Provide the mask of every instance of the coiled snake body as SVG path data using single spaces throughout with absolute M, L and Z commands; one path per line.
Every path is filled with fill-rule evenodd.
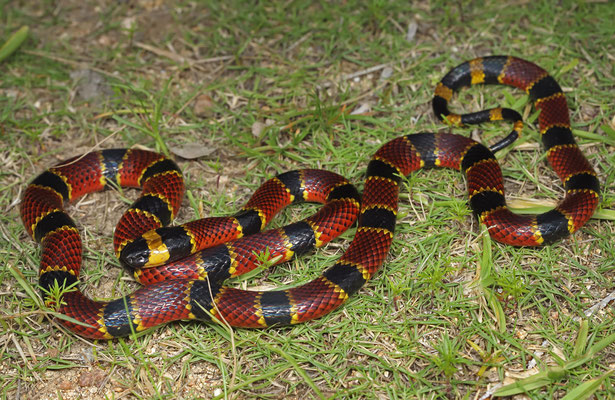
M 65 288 L 58 311 L 79 322 L 61 319 L 63 325 L 84 337 L 106 339 L 123 336 L 171 321 L 183 319 L 223 319 L 232 326 L 255 327 L 300 323 L 323 315 L 337 308 L 369 280 L 383 263 L 393 239 L 397 210 L 399 184 L 403 176 L 422 168 L 445 167 L 460 170 L 467 176 L 470 207 L 495 240 L 517 246 L 537 246 L 553 242 L 579 229 L 591 216 L 599 202 L 599 183 L 594 171 L 579 149 L 571 133 L 567 104 L 560 87 L 548 73 L 532 63 L 514 57 L 492 56 L 466 62 L 451 70 L 437 86 L 433 102 L 435 114 L 453 124 L 468 124 L 505 119 L 514 122 L 513 132 L 490 149 L 468 138 L 448 133 L 419 133 L 396 138 L 380 148 L 369 162 L 362 199 L 346 180 L 338 175 L 320 170 L 291 171 L 267 181 L 235 217 L 202 219 L 179 227 L 164 228 L 177 213 L 184 191 L 182 175 L 176 164 L 160 154 L 138 150 L 116 149 L 90 153 L 66 161 L 42 173 L 27 187 L 21 206 L 21 216 L 26 229 L 41 245 L 42 251 L 39 283 L 47 300 L 53 288 Z M 493 153 L 513 142 L 522 129 L 521 117 L 514 111 L 500 108 L 464 115 L 450 114 L 447 105 L 454 92 L 461 87 L 481 83 L 499 83 L 517 87 L 528 92 L 540 114 L 538 118 L 540 132 L 549 162 L 564 184 L 566 196 L 554 209 L 538 216 L 522 216 L 511 213 L 505 203 L 502 173 Z M 75 224 L 63 209 L 63 202 L 74 200 L 87 193 L 102 190 L 110 184 L 143 187 L 143 194 L 121 217 L 114 234 L 114 249 L 121 260 L 145 286 L 128 296 L 109 302 L 93 301 L 82 294 L 77 285 L 82 259 L 82 244 Z M 352 225 L 358 215 L 358 225 L 354 239 L 338 261 L 311 282 L 295 288 L 279 291 L 244 291 L 221 285 L 226 278 L 250 271 L 265 260 L 280 262 L 324 244 Z M 302 200 L 324 202 L 325 206 L 313 216 L 285 227 L 256 234 L 286 204 Z

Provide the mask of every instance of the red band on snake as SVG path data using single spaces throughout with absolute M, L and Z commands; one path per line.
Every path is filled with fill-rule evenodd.
M 85 337 L 105 339 L 123 336 L 175 320 L 218 318 L 238 327 L 261 327 L 299 323 L 325 315 L 340 306 L 372 277 L 383 263 L 393 239 L 397 209 L 399 184 L 403 176 L 422 168 L 437 167 L 453 168 L 466 173 L 471 208 L 495 240 L 518 246 L 536 246 L 551 243 L 579 229 L 591 216 L 599 202 L 599 184 L 595 173 L 581 152 L 572 136 L 565 97 L 556 81 L 537 65 L 514 57 L 494 56 L 467 61 L 449 72 L 437 86 L 433 104 L 437 116 L 455 124 L 467 124 L 506 119 L 514 122 L 513 132 L 490 149 L 470 139 L 458 135 L 423 133 L 399 137 L 381 147 L 369 163 L 361 205 L 356 190 L 340 175 L 318 170 L 291 171 L 267 181 L 235 216 L 194 221 L 179 227 L 164 228 L 177 214 L 184 191 L 184 182 L 180 170 L 174 162 L 157 153 L 122 149 L 100 151 L 73 158 L 43 172 L 27 187 L 21 206 L 21 216 L 27 231 L 40 243 L 42 251 L 39 283 L 48 302 L 54 288 L 65 288 L 58 311 L 79 322 L 60 320 L 67 328 Z M 480 83 L 497 83 L 515 86 L 528 92 L 539 113 L 539 127 L 548 160 L 564 184 L 567 196 L 552 210 L 539 216 L 522 216 L 511 213 L 505 204 L 502 172 L 492 153 L 513 142 L 522 130 L 521 117 L 514 111 L 501 108 L 463 115 L 451 114 L 446 107 L 454 92 L 461 87 Z M 142 196 L 121 216 L 114 237 L 115 252 L 145 286 L 127 297 L 107 302 L 96 302 L 84 296 L 77 286 L 82 260 L 82 244 L 74 222 L 63 209 L 63 203 L 106 188 L 108 184 L 143 188 Z M 328 242 L 353 224 L 358 214 L 356 235 L 339 260 L 311 282 L 292 289 L 268 292 L 239 290 L 222 285 L 225 279 L 250 271 L 265 261 L 280 262 Z M 324 202 L 323 208 L 313 216 L 285 227 L 258 233 L 283 206 L 300 200 Z

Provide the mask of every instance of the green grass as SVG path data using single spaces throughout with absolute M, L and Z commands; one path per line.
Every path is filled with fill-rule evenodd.
M 81 2 L 0 2 L 0 44 L 25 24 L 30 27 L 29 38 L 0 65 L 0 159 L 5 166 L 0 173 L 0 244 L 0 393 L 5 397 L 79 398 L 151 398 L 479 398 L 499 384 L 518 382 L 516 388 L 536 399 L 583 398 L 584 389 L 600 400 L 615 397 L 612 380 L 614 319 L 611 304 L 585 319 L 584 312 L 611 293 L 615 270 L 612 214 L 615 200 L 615 69 L 613 65 L 615 8 L 607 2 L 477 2 L 468 3 L 371 1 L 321 2 L 172 2 L 154 9 L 154 3 L 113 2 L 83 6 Z M 447 70 L 464 60 L 487 54 L 510 54 L 533 60 L 552 73 L 567 93 L 574 130 L 603 184 L 602 213 L 571 238 L 541 250 L 509 247 L 487 241 L 466 204 L 464 177 L 455 171 L 422 171 L 405 179 L 395 239 L 383 270 L 342 308 L 321 319 L 293 327 L 265 330 L 233 330 L 207 323 L 175 323 L 123 340 L 91 343 L 64 332 L 38 298 L 37 277 L 39 251 L 20 224 L 18 204 L 26 183 L 50 164 L 89 149 L 141 145 L 161 151 L 184 144 L 215 149 L 211 155 L 195 161 L 180 160 L 190 191 L 178 219 L 185 222 L 199 215 L 225 215 L 235 212 L 264 180 L 285 169 L 322 167 L 343 174 L 361 189 L 368 158 L 385 142 L 404 133 L 449 130 L 437 121 L 429 106 L 434 87 Z M 516 148 L 501 155 L 508 193 L 514 197 L 559 200 L 562 186 L 545 164 L 534 125 L 537 115 L 521 91 L 500 87 L 474 87 L 453 97 L 452 108 L 468 111 L 500 105 L 516 108 L 528 123 Z M 93 194 L 68 211 L 77 219 L 86 248 L 82 287 L 89 296 L 107 299 L 131 292 L 136 286 L 111 253 L 112 228 L 135 192 Z M 341 254 L 354 233 L 350 231 L 325 249 L 234 284 L 238 286 L 288 287 L 315 277 Z M 99 103 L 81 100 L 69 73 L 83 67 L 102 73 L 115 93 Z M 498 123 L 452 131 L 468 135 L 475 131 L 489 143 L 509 130 Z M 192 100 L 203 92 L 213 99 L 210 117 L 196 115 Z M 381 70 L 348 79 L 343 78 L 386 62 L 393 74 L 381 82 Z M 306 215 L 315 208 L 287 211 L 273 223 L 279 226 Z M 417 35 L 409 43 L 404 37 L 409 23 L 418 23 Z M 371 112 L 359 116 L 349 113 L 367 102 Z M 252 132 L 254 122 L 267 123 L 257 137 Z

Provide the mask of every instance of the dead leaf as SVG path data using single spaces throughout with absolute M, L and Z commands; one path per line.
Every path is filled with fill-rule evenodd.
M 393 73 L 393 68 L 392 68 L 388 66 L 384 68 L 383 69 L 379 78 L 379 81 L 383 81 L 391 77 Z
M 92 369 L 94 370 L 84 372 L 80 375 L 78 383 L 80 387 L 97 386 L 105 379 L 106 373 L 99 369 Z
M 371 111 L 371 106 L 367 103 L 362 103 L 349 114 L 354 115 L 358 115 L 367 113 Z
M 195 114 L 199 117 L 210 117 L 214 115 L 213 109 L 214 103 L 212 98 L 207 94 L 200 94 L 195 100 L 193 110 Z
M 252 125 L 251 129 L 253 136 L 258 137 L 260 137 L 263 130 L 268 126 L 264 123 L 259 121 L 255 121 Z
M 418 29 L 418 26 L 416 22 L 413 21 L 409 23 L 406 34 L 406 38 L 405 36 L 406 41 L 411 42 L 413 41 Z
M 70 76 L 76 84 L 75 89 L 77 99 L 98 104 L 108 100 L 113 95 L 113 91 L 102 74 L 89 69 L 82 69 L 80 70 L 76 70 L 70 73 Z
M 191 160 L 192 159 L 196 159 L 208 156 L 214 153 L 217 149 L 209 146 L 198 144 L 187 144 L 179 146 L 169 146 L 169 150 L 174 154 L 182 158 Z

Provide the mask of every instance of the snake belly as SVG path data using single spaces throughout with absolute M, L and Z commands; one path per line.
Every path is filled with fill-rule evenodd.
M 513 133 L 490 149 L 471 139 L 448 133 L 419 133 L 396 138 L 381 147 L 368 164 L 363 195 L 361 199 L 352 185 L 338 175 L 318 170 L 292 171 L 269 180 L 235 216 L 201 220 L 164 230 L 177 213 L 185 190 L 181 172 L 174 162 L 157 153 L 128 149 L 105 150 L 73 158 L 42 173 L 27 187 L 21 206 L 21 216 L 27 231 L 41 246 L 40 286 L 47 301 L 53 302 L 48 293 L 59 287 L 65 289 L 58 311 L 73 320 L 59 320 L 70 330 L 88 338 L 107 339 L 129 335 L 174 320 L 222 320 L 235 327 L 262 327 L 300 323 L 327 314 L 341 305 L 373 276 L 384 262 L 393 239 L 397 212 L 399 186 L 403 176 L 422 168 L 441 167 L 457 169 L 466 174 L 471 208 L 495 240 L 516 246 L 537 246 L 551 243 L 579 229 L 591 216 L 599 202 L 599 185 L 596 174 L 579 149 L 572 135 L 565 97 L 556 81 L 537 65 L 514 57 L 494 56 L 472 60 L 452 69 L 437 86 L 433 106 L 437 116 L 455 124 L 466 124 L 505 119 L 514 122 Z M 497 83 L 515 86 L 528 92 L 539 113 L 539 127 L 548 160 L 564 184 L 566 195 L 553 210 L 537 216 L 520 216 L 506 208 L 502 172 L 492 152 L 511 144 L 521 131 L 521 117 L 513 110 L 497 109 L 462 115 L 449 112 L 447 106 L 454 92 L 461 87 L 480 83 Z M 128 296 L 108 302 L 93 301 L 82 294 L 77 284 L 82 261 L 82 244 L 75 224 L 62 207 L 65 201 L 72 201 L 87 193 L 101 190 L 110 185 L 143 187 L 143 194 L 121 217 L 114 235 L 115 252 L 145 286 Z M 353 224 L 358 213 L 358 224 L 354 238 L 340 259 L 312 281 L 292 289 L 273 291 L 245 291 L 222 285 L 225 279 L 250 271 L 266 260 L 280 262 L 324 244 Z M 299 200 L 324 202 L 325 206 L 313 216 L 285 227 L 258 233 L 281 207 Z

